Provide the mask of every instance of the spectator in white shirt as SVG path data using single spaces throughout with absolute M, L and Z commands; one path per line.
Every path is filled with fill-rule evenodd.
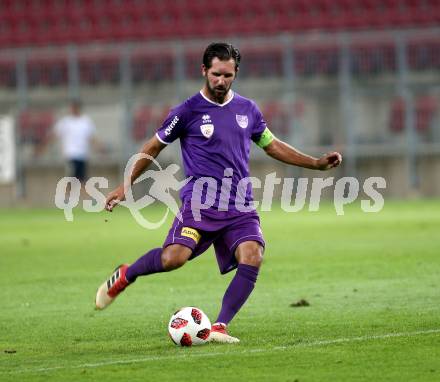
M 71 104 L 71 114 L 60 119 L 56 124 L 54 128 L 55 135 L 60 141 L 64 158 L 67 162 L 69 175 L 75 177 L 80 180 L 83 185 L 87 178 L 87 167 L 91 144 L 97 144 L 96 137 L 96 128 L 93 122 L 89 116 L 82 113 L 82 104 L 80 100 L 73 100 Z

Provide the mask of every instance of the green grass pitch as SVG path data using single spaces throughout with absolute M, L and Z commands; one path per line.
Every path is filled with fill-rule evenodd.
M 440 381 L 440 205 L 438 200 L 386 203 L 383 212 L 366 214 L 356 204 L 347 208 L 345 216 L 337 216 L 331 204 L 316 212 L 286 213 L 280 210 L 262 214 L 262 225 L 267 244 L 264 264 L 254 294 L 230 326 L 231 334 L 242 339 L 239 345 L 210 345 L 190 348 L 177 348 L 167 337 L 167 323 L 172 313 L 181 306 L 194 305 L 204 310 L 213 321 L 216 317 L 223 294 L 233 274 L 220 276 L 211 250 L 177 271 L 138 279 L 109 309 L 99 312 L 94 310 L 94 295 L 97 287 L 117 264 L 132 261 L 149 249 L 162 244 L 169 224 L 153 232 L 140 228 L 126 210 L 120 208 L 111 213 L 86 214 L 75 210 L 75 221 L 66 223 L 61 210 L 0 210 L 0 381 L 155 381 L 207 381 Z M 289 304 L 305 298 L 311 306 L 294 308 Z M 160 217 L 158 208 L 146 212 L 151 216 Z

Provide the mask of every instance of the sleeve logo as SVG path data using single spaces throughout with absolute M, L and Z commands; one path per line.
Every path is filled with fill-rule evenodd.
M 175 127 L 179 120 L 179 117 L 176 115 L 171 122 L 166 128 L 164 133 L 165 133 L 166 136 L 169 136 L 171 133 L 174 127 Z

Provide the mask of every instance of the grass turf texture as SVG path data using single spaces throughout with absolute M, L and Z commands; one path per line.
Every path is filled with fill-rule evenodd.
M 147 231 L 137 225 L 126 210 L 118 209 L 114 213 L 85 214 L 74 210 L 75 222 L 66 223 L 60 210 L 2 210 L 0 222 L 0 381 L 34 381 L 125 380 L 130 381 L 167 380 L 338 381 L 440 381 L 440 262 L 439 247 L 440 207 L 438 201 L 387 202 L 382 212 L 369 214 L 361 212 L 359 205 L 351 205 L 344 216 L 336 216 L 332 206 L 326 205 L 317 213 L 286 213 L 280 210 L 262 214 L 262 226 L 268 244 L 264 263 L 254 294 L 230 326 L 231 333 L 243 341 L 237 345 L 210 345 L 190 348 L 178 348 L 167 338 L 167 323 L 172 313 L 181 306 L 194 305 L 204 310 L 213 321 L 216 317 L 223 294 L 233 274 L 221 277 L 211 250 L 177 271 L 138 279 L 107 311 L 95 312 L 93 303 L 96 289 L 118 263 L 133 261 L 146 250 L 161 245 L 169 225 L 155 231 Z M 309 307 L 294 308 L 289 305 L 302 298 L 311 303 Z M 149 209 L 149 216 L 161 217 L 158 209 Z

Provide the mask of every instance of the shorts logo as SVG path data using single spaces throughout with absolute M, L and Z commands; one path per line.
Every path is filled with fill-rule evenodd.
M 203 135 L 204 136 L 207 138 L 210 138 L 212 135 L 214 131 L 214 125 L 212 124 L 203 124 L 205 125 L 201 125 L 200 128 Z
M 236 114 L 236 120 L 239 126 L 244 129 L 248 127 L 248 116 L 246 115 L 240 115 Z
M 201 236 L 198 231 L 192 228 L 188 227 L 183 227 L 181 231 L 181 236 L 184 236 L 190 238 L 194 240 L 196 244 L 198 243 L 201 237 Z

